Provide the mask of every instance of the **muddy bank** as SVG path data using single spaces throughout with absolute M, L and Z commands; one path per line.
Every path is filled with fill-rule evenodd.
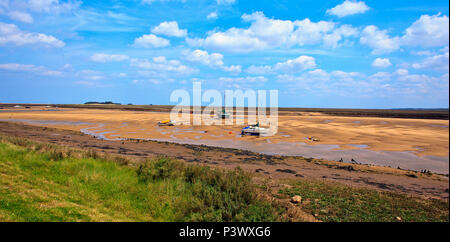
M 427 197 L 448 199 L 449 194 L 448 176 L 423 174 L 419 172 L 410 172 L 401 170 L 364 165 L 351 164 L 307 158 L 261 154 L 244 150 L 164 142 L 131 140 L 116 141 L 95 139 L 94 137 L 74 131 L 2 122 L 0 122 L 0 134 L 22 137 L 37 141 L 46 142 L 77 148 L 88 149 L 136 158 L 137 162 L 144 159 L 159 156 L 167 156 L 188 162 L 223 168 L 232 168 L 239 166 L 244 169 L 253 172 L 259 176 L 274 180 L 285 179 L 312 179 L 338 182 L 359 187 L 366 187 L 389 191 L 400 192 Z

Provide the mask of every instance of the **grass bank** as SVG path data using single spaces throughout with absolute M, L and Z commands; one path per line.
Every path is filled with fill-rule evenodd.
M 306 180 L 279 181 L 289 186 L 277 191 L 276 200 L 272 200 L 269 192 L 271 186 L 266 184 L 256 188 L 250 175 L 241 170 L 225 171 L 198 165 L 192 165 L 166 158 L 161 158 L 137 164 L 125 157 L 109 155 L 92 151 L 77 150 L 45 143 L 35 142 L 25 139 L 0 135 L 0 221 L 284 221 L 288 220 L 301 221 L 312 215 L 322 221 L 449 221 L 449 205 L 448 201 L 414 197 L 403 194 L 352 187 L 337 183 Z M 287 202 L 294 195 L 301 195 L 303 200 L 300 204 L 287 206 Z
M 80 156 L 72 151 L 61 151 L 51 146 L 15 139 L 14 142 L 0 141 L 0 221 L 275 221 L 282 220 L 281 214 L 283 209 L 259 198 L 249 175 L 240 170 L 226 172 L 201 166 L 188 165 L 166 158 L 162 158 L 147 162 L 139 167 L 130 167 L 104 158 L 92 152 L 86 152 Z M 21 142 L 25 147 L 13 143 Z

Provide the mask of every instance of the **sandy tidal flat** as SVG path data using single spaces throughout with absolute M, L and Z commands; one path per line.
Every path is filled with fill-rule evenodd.
M 0 110 L 0 121 L 22 122 L 35 125 L 80 131 L 102 138 L 109 139 L 136 138 L 169 141 L 183 143 L 202 144 L 247 149 L 264 153 L 291 155 L 298 155 L 310 157 L 333 159 L 343 158 L 347 160 L 354 158 L 359 161 L 367 162 L 377 165 L 399 166 L 407 168 L 417 169 L 427 167 L 438 172 L 448 173 L 449 131 L 449 121 L 445 120 L 355 117 L 348 117 L 324 115 L 319 113 L 301 113 L 294 116 L 283 115 L 278 117 L 279 127 L 277 135 L 265 137 L 240 137 L 240 131 L 243 125 L 237 126 L 189 126 L 185 125 L 169 127 L 159 127 L 155 123 L 169 118 L 169 113 L 89 109 L 53 109 L 38 107 L 24 110 L 11 108 Z M 310 136 L 321 140 L 317 142 L 308 139 Z

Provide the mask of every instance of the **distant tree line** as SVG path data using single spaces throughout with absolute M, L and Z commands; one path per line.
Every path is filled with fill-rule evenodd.
M 88 102 L 83 103 L 86 104 L 112 104 L 121 105 L 121 103 L 114 103 L 110 101 L 100 102 L 90 101 Z

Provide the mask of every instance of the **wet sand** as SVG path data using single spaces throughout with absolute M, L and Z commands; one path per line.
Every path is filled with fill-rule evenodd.
M 81 109 L 60 109 L 36 107 L 28 109 L 3 109 L 0 113 L 0 120 L 14 122 L 79 131 L 104 139 L 115 140 L 132 138 L 137 139 L 146 139 L 191 144 L 200 144 L 231 148 L 239 148 L 267 154 L 291 155 L 336 160 L 341 158 L 348 163 L 353 159 L 360 163 L 404 168 L 414 170 L 428 169 L 435 172 L 448 174 L 449 158 L 449 120 L 413 119 L 364 117 L 351 117 L 333 116 L 310 112 L 300 113 L 291 116 L 283 115 L 279 117 L 279 129 L 277 135 L 266 137 L 240 137 L 240 129 L 244 126 L 186 126 L 160 127 L 155 124 L 159 121 L 169 118 L 169 113 L 111 110 Z M 310 136 L 319 138 L 321 142 L 316 142 L 306 139 Z

